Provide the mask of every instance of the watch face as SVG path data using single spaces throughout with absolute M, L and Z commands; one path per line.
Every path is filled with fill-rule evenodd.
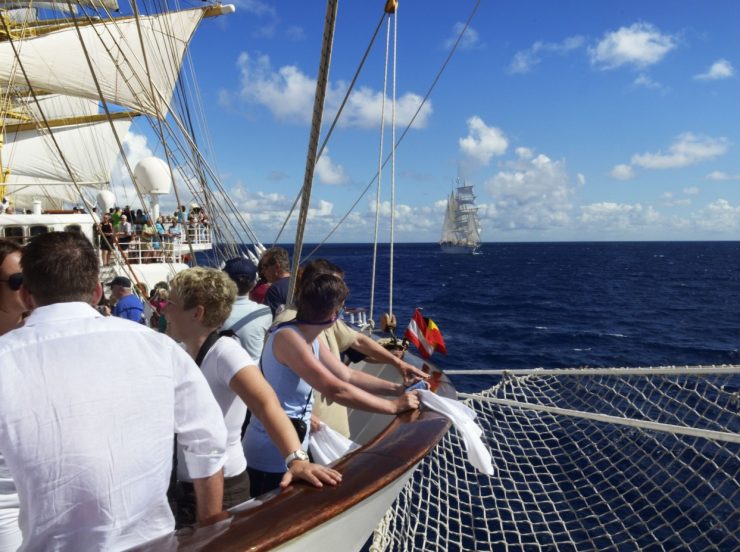
M 302 450 L 297 450 L 289 455 L 286 459 L 286 465 L 290 465 L 291 462 L 298 460 L 304 461 L 309 460 L 308 454 Z

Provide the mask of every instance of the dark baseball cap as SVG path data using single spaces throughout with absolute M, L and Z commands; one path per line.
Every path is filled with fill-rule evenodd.
M 132 284 L 130 279 L 126 277 L 122 276 L 117 276 L 110 282 L 106 286 L 111 287 L 117 285 L 126 288 L 131 288 Z
M 241 257 L 233 258 L 227 261 L 223 269 L 229 276 L 232 280 L 237 281 L 238 278 L 245 278 L 250 282 L 255 280 L 257 275 L 257 268 L 251 260 Z

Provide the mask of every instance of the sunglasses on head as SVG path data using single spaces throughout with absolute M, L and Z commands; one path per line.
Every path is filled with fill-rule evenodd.
M 23 283 L 23 278 L 22 273 L 15 273 L 10 275 L 6 280 L 0 280 L 0 282 L 7 282 L 9 287 L 13 291 L 18 291 Z

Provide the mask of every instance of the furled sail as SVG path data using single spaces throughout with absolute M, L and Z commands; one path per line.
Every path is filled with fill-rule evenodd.
M 34 200 L 42 200 L 42 204 L 45 209 L 61 209 L 64 203 L 77 204 L 81 202 L 80 195 L 73 184 L 35 178 L 17 177 L 10 175 L 7 187 L 7 194 L 12 200 L 16 209 L 30 209 Z
M 49 94 L 47 95 L 38 95 L 35 100 L 32 96 L 15 99 L 14 111 L 24 114 L 28 119 L 38 121 L 40 125 L 42 120 L 41 113 L 48 120 L 76 117 L 91 116 L 99 113 L 99 103 L 95 100 L 57 94 Z M 22 122 L 6 115 L 6 123 Z
M 46 131 L 37 129 L 8 134 L 3 152 L 3 162 L 11 169 L 8 193 L 19 192 L 18 187 L 27 184 L 38 185 L 40 179 L 47 184 L 58 183 L 66 186 L 73 180 L 82 185 L 93 187 L 102 187 L 107 186 L 112 167 L 119 153 L 119 148 L 109 121 L 71 125 L 54 129 L 54 136 L 72 172 L 72 176 L 60 158 L 56 147 Z M 112 121 L 118 136 L 121 141 L 128 131 L 131 121 L 126 119 Z
M 204 12 L 201 8 L 138 18 L 126 18 L 113 21 L 97 21 L 91 24 L 81 24 L 79 28 L 84 48 L 74 27 L 54 31 L 24 40 L 17 61 L 10 41 L 0 42 L 0 88 L 28 85 L 35 89 L 97 100 L 99 95 L 87 61 L 89 55 L 104 101 L 130 108 L 164 119 L 169 109 L 169 104 L 186 48 Z M 18 62 L 23 65 L 29 82 L 19 82 Z
M 0 0 L 0 9 L 8 10 L 28 8 L 31 7 L 39 9 L 49 9 L 60 12 L 69 12 L 69 4 L 65 1 L 55 2 L 51 1 L 45 2 L 32 2 L 29 0 Z M 111 11 L 118 11 L 119 7 L 117 0 L 75 0 L 72 4 L 72 8 L 77 10 L 78 6 L 82 7 L 101 8 Z

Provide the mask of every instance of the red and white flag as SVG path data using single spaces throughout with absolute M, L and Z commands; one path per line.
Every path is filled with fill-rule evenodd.
M 441 333 L 438 327 L 431 319 L 423 317 L 420 310 L 417 307 L 403 338 L 413 343 L 419 351 L 423 359 L 429 359 L 434 351 L 438 351 L 446 355 L 446 347 Z

